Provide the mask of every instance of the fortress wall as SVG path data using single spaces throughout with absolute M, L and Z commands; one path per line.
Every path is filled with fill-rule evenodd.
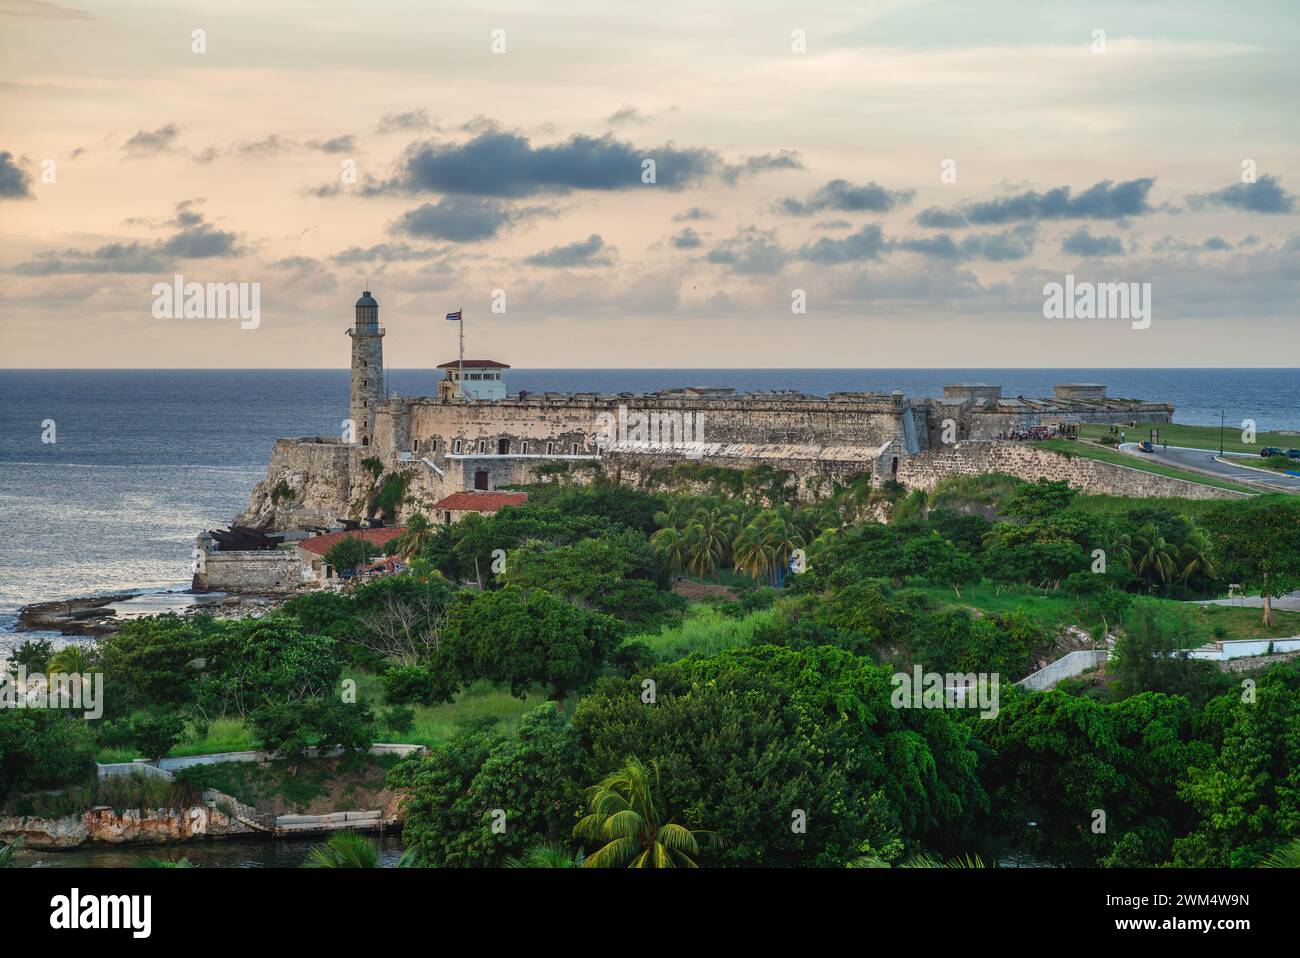
M 1064 480 L 1084 493 L 1139 497 L 1162 496 L 1199 499 L 1216 498 L 1238 498 L 1245 494 L 1077 456 L 1068 456 L 1019 443 L 995 441 L 968 441 L 934 449 L 922 455 L 901 459 L 897 479 L 907 487 L 930 491 L 947 476 L 1001 473 L 1032 481 L 1041 478 Z
M 710 466 L 741 470 L 762 466 L 792 472 L 798 483 L 797 498 L 803 501 L 813 501 L 830 493 L 835 482 L 845 483 L 862 474 L 872 472 L 871 460 L 816 459 L 802 458 L 774 459 L 769 457 L 711 456 L 690 459 L 654 454 L 612 452 L 605 455 L 602 461 L 602 472 L 605 477 L 626 485 L 644 488 L 654 471 L 672 467 L 675 462 L 688 461 Z M 686 490 L 697 495 L 711 490 L 707 481 L 687 484 Z
M 702 416 L 703 439 L 713 442 L 842 444 L 880 445 L 903 434 L 901 415 L 903 407 L 881 402 L 786 401 L 761 399 L 729 400 L 633 399 L 625 400 L 629 415 L 644 412 L 666 412 Z M 475 444 L 480 439 L 489 439 L 492 453 L 498 438 L 510 439 L 512 452 L 518 452 L 520 440 L 530 440 L 530 452 L 540 452 L 535 443 L 553 440 L 562 444 L 556 451 L 568 453 L 574 441 L 593 452 L 603 413 L 617 415 L 619 401 L 570 399 L 550 401 L 533 397 L 495 402 L 444 403 L 422 400 L 400 400 L 409 413 L 410 427 L 404 435 L 397 423 L 401 414 L 393 414 L 387 429 L 382 414 L 377 442 L 384 451 L 409 451 L 411 439 L 420 439 L 422 450 L 434 438 L 439 439 L 439 456 L 456 437 Z

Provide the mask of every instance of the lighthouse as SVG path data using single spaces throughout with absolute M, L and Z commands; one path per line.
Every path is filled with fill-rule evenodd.
M 346 331 L 352 341 L 349 417 L 352 421 L 355 442 L 368 447 L 372 440 L 377 404 L 384 399 L 384 372 L 382 350 L 382 340 L 386 331 L 378 324 L 378 304 L 369 290 L 365 290 L 355 304 L 355 325 Z

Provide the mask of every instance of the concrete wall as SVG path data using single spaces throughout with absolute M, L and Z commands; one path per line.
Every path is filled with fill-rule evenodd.
M 206 552 L 201 569 L 193 576 L 193 589 L 223 592 L 255 592 L 280 593 L 295 591 L 302 581 L 301 566 L 296 549 L 279 549 L 275 550 L 236 552 Z
M 1053 687 L 1064 679 L 1073 677 L 1100 666 L 1109 659 L 1109 651 L 1103 650 L 1079 650 L 1068 654 L 1016 683 L 1017 686 L 1036 691 L 1044 691 Z
M 1193 650 L 1190 654 L 1192 658 L 1216 661 L 1227 661 L 1236 658 L 1293 652 L 1300 651 L 1300 636 L 1269 640 L 1227 640 L 1215 643 L 1218 648 L 1206 648 Z
M 968 441 L 933 449 L 921 455 L 902 459 L 897 479 L 910 488 L 931 490 L 948 476 L 1001 473 L 1032 481 L 1041 478 L 1068 481 L 1071 486 L 1085 493 L 1143 497 L 1160 496 L 1201 499 L 1241 498 L 1244 494 L 1078 456 L 1067 456 L 1021 443 L 994 441 Z

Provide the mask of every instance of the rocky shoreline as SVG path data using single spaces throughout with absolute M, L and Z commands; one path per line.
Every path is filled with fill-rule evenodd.
M 149 593 L 135 591 L 34 603 L 19 610 L 15 633 L 30 632 L 56 632 L 65 636 L 97 638 L 117 633 L 125 622 L 152 614 L 209 615 L 215 618 L 259 618 L 278 608 L 288 597 L 284 595 L 256 594 L 229 594 L 173 593 L 178 596 L 194 597 L 193 601 L 181 607 L 150 613 L 123 615 L 115 607 L 141 598 Z

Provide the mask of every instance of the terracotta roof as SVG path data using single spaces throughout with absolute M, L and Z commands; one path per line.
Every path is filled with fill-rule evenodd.
M 466 359 L 462 362 L 466 368 L 496 368 L 505 369 L 512 368 L 507 364 L 493 360 L 477 359 Z M 453 361 L 441 364 L 435 368 L 442 369 L 455 368 L 460 365 L 460 360 L 453 360 Z
M 393 527 L 395 528 L 366 529 L 329 533 L 304 540 L 298 543 L 299 547 L 305 550 L 322 556 L 334 545 L 341 540 L 350 536 L 360 538 L 376 546 L 383 546 L 405 531 L 405 527 Z
M 470 511 L 482 513 L 493 513 L 506 506 L 523 506 L 528 500 L 528 493 L 492 492 L 465 491 L 451 494 L 438 502 L 432 507 L 436 511 Z

